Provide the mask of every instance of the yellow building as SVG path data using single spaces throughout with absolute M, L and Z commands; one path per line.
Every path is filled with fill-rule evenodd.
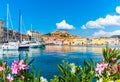
M 77 45 L 75 46 L 81 45 L 82 45 L 82 46 L 87 44 L 87 38 L 86 37 L 82 37 L 78 36 L 73 39 L 73 44 L 71 45 Z
M 74 44 L 74 43 L 73 39 L 75 38 L 65 38 L 64 42 L 63 40 L 63 45 L 70 45 Z
M 104 38 L 92 38 L 92 45 L 105 45 L 106 43 L 105 44 L 106 39 Z

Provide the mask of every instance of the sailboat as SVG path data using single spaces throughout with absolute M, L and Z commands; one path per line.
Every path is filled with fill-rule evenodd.
M 10 43 L 9 39 L 9 35 L 8 31 L 10 30 L 8 30 L 9 24 L 8 26 L 9 13 L 9 5 L 7 3 L 7 17 L 6 15 L 7 19 L 6 25 L 7 29 L 7 43 L 3 43 L 2 48 L 4 50 L 18 50 L 19 48 L 18 43 L 19 45 L 19 43 L 15 41 L 11 41 Z
M 19 10 L 19 50 L 28 50 L 28 49 L 30 45 L 30 41 L 26 41 L 25 39 L 23 42 L 21 33 L 22 23 L 22 19 L 21 10 Z

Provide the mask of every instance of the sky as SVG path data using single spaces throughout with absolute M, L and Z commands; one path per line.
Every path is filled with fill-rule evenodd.
M 120 0 L 0 0 L 0 19 L 5 21 L 6 23 L 6 14 L 7 8 L 6 10 L 6 5 L 9 4 L 9 14 L 10 12 L 9 18 L 10 20 L 8 21 L 9 25 L 9 29 L 13 29 L 17 31 L 18 31 L 19 21 L 19 9 L 21 9 L 22 17 L 22 24 L 21 31 L 22 33 L 26 33 L 27 31 L 32 29 L 41 33 L 44 34 L 58 30 L 67 30 L 69 33 L 74 34 L 79 36 L 94 37 L 109 37 L 115 35 L 120 35 Z M 12 20 L 12 24 L 11 22 Z

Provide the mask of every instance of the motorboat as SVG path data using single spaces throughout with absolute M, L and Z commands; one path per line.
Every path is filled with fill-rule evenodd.
M 45 45 L 37 41 L 31 41 L 30 44 L 30 48 L 41 48 L 45 47 Z

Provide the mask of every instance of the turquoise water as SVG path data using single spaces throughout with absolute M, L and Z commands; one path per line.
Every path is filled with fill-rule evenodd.
M 83 64 L 84 59 L 90 60 L 89 59 L 91 58 L 95 60 L 95 62 L 97 62 L 101 60 L 102 60 L 102 55 L 101 51 L 102 53 L 101 47 L 82 47 L 66 46 L 46 46 L 46 48 L 44 49 L 29 49 L 29 51 L 1 51 L 1 55 L 0 56 L 5 62 L 7 59 L 10 66 L 13 61 L 18 59 L 18 55 L 20 54 L 22 58 L 25 58 L 25 54 L 28 53 L 29 59 L 30 61 L 33 57 L 35 59 L 33 63 L 33 64 L 35 67 L 37 71 L 39 67 L 40 69 L 41 73 L 41 77 L 42 76 L 48 79 L 49 80 L 54 75 L 58 75 L 59 73 L 58 68 L 57 70 L 56 64 L 58 64 L 62 63 L 62 60 L 65 60 L 69 62 L 70 63 L 76 63 L 82 66 Z

